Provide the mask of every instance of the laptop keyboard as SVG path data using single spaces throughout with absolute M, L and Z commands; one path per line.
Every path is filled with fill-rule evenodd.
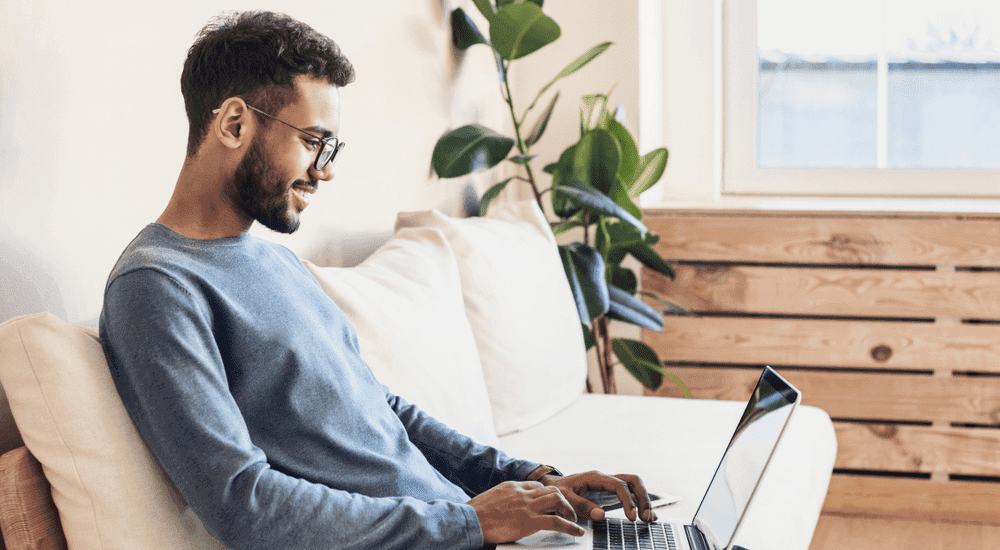
M 669 524 L 633 522 L 614 518 L 608 518 L 604 520 L 592 522 L 593 534 L 593 549 L 598 550 L 677 550 L 678 547 Z

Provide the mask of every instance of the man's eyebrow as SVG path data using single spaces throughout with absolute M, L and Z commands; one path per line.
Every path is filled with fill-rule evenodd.
M 322 126 L 312 126 L 304 129 L 310 132 L 318 134 L 324 138 L 331 137 L 335 135 L 332 131 Z

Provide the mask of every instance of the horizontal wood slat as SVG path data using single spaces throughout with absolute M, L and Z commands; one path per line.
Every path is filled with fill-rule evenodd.
M 924 375 L 854 372 L 828 372 L 777 368 L 778 372 L 802 392 L 804 404 L 823 408 L 832 418 L 899 421 L 967 423 L 989 425 L 1000 424 L 1000 377 L 947 377 Z M 686 367 L 667 364 L 667 370 L 677 375 L 690 389 L 694 398 L 746 401 L 761 372 L 755 368 Z M 682 396 L 680 390 L 668 380 L 653 394 L 674 397 Z
M 1000 319 L 1000 272 L 946 272 L 913 270 L 735 266 L 703 266 L 677 265 L 675 281 L 646 269 L 643 274 L 644 289 L 656 292 L 666 299 L 686 309 L 697 311 L 801 315 L 987 319 Z
M 978 372 L 1000 373 L 1000 326 L 973 324 L 948 325 L 924 323 L 836 320 L 743 318 L 686 316 L 666 316 L 663 331 L 643 330 L 643 340 L 657 350 L 660 360 L 672 362 L 767 364 L 801 366 L 923 370 L 948 369 Z
M 673 260 L 784 263 L 892 265 L 927 265 L 950 264 L 964 266 L 1000 266 L 1000 218 L 947 215 L 907 215 L 876 213 L 788 213 L 698 212 L 682 213 L 651 210 L 645 212 L 644 223 L 661 238 L 655 249 L 665 257 Z
M 824 513 L 879 515 L 890 517 L 922 518 L 961 522 L 1000 524 L 1000 483 L 987 483 L 968 481 L 937 481 L 920 479 L 860 476 L 836 474 L 832 478 L 823 509 Z
M 839 450 L 835 467 L 842 469 L 954 474 L 980 476 L 1000 476 L 1000 429 L 955 427 L 949 426 L 923 426 L 884 424 L 871 424 L 836 422 L 835 426 Z

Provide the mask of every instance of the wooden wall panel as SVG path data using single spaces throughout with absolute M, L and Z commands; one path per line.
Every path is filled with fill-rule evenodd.
M 984 215 L 804 212 L 651 211 L 643 221 L 662 238 L 655 249 L 675 262 L 675 281 L 644 269 L 642 286 L 694 313 L 685 317 L 666 312 L 664 332 L 643 330 L 643 340 L 655 349 L 667 369 L 678 375 L 698 398 L 746 400 L 764 364 L 771 364 L 803 391 L 803 403 L 825 409 L 835 420 L 839 450 L 825 512 L 1000 523 L 1000 392 L 1000 215 Z M 680 391 L 667 382 L 652 394 L 678 396 Z
M 644 275 L 644 287 L 688 310 L 707 312 L 839 316 L 992 319 L 1000 319 L 1000 272 L 938 271 L 883 269 L 857 269 L 806 267 L 772 267 L 719 265 L 677 265 L 675 281 L 652 271 Z
M 871 424 L 836 422 L 835 427 L 841 451 L 837 457 L 836 468 L 846 469 L 950 474 L 1000 477 L 1000 429 L 979 428 L 975 429 L 947 426 L 922 426 L 887 424 Z
M 761 364 L 872 369 L 940 370 L 947 369 L 1000 373 L 1000 326 L 967 324 L 949 325 L 929 323 L 864 321 L 828 319 L 785 319 L 685 316 L 666 316 L 664 331 L 644 331 L 644 340 L 656 349 L 661 359 L 670 362 Z
M 803 403 L 824 409 L 832 418 L 914 422 L 939 422 L 1000 425 L 1000 377 L 985 378 L 960 376 L 948 377 L 892 373 L 834 372 L 775 368 L 779 373 L 803 393 Z M 735 368 L 693 367 L 667 364 L 665 368 L 679 377 L 690 389 L 694 398 L 746 401 L 760 374 L 760 368 Z M 681 391 L 673 384 L 665 383 L 652 394 L 680 398 Z
M 824 506 L 824 513 L 876 515 L 896 517 L 931 519 L 960 522 L 1000 524 L 1000 483 L 992 483 L 968 481 L 938 481 L 932 480 L 849 475 L 835 475 L 832 480 Z
M 644 220 L 649 229 L 661 236 L 656 248 L 665 258 L 688 261 L 722 261 L 779 263 L 893 265 L 931 265 L 1000 266 L 1000 217 L 987 215 L 975 216 L 924 215 L 884 213 L 813 213 L 677 211 L 647 210 Z

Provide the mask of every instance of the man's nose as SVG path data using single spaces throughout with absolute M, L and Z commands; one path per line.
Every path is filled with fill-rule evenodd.
M 335 175 L 335 171 L 331 162 L 325 166 L 323 170 L 316 170 L 314 166 L 310 167 L 312 174 L 315 179 L 325 181 L 329 181 L 333 179 Z

